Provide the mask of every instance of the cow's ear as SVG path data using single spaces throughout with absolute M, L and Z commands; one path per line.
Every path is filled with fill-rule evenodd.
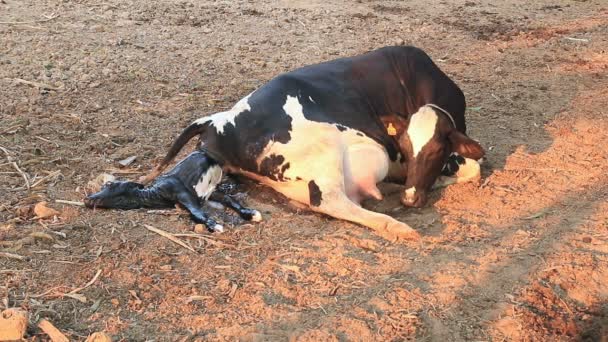
M 385 127 L 386 131 L 389 136 L 395 136 L 400 137 L 407 129 L 407 122 L 401 117 L 397 114 L 392 114 L 390 115 L 379 117 Z
M 485 151 L 477 141 L 473 140 L 457 130 L 453 130 L 449 135 L 448 139 L 449 139 L 452 145 L 452 152 L 456 152 L 466 158 L 477 160 L 481 159 L 485 155 Z

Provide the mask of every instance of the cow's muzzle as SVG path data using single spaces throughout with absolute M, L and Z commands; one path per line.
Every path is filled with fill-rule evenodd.
M 427 196 L 426 191 L 420 191 L 415 189 L 415 187 L 412 187 L 405 190 L 401 198 L 401 201 L 404 206 L 418 208 L 422 207 L 426 204 L 427 200 Z

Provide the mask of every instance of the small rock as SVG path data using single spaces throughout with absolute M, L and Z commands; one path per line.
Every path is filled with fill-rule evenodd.
M 47 218 L 49 218 L 60 214 L 60 212 L 54 209 L 47 207 L 47 203 L 48 202 L 44 201 L 36 204 L 34 208 L 34 212 L 37 217 L 42 219 Z
M 207 230 L 204 225 L 200 224 L 196 224 L 194 228 L 194 232 L 200 234 L 205 233 Z
M 27 312 L 17 308 L 11 308 L 3 311 L 0 316 L 0 341 L 21 341 L 26 331 L 28 322 L 28 317 Z
M 590 243 L 592 242 L 592 238 L 588 236 L 584 237 L 583 237 L 582 241 L 586 243 Z
M 398 46 L 405 45 L 405 41 L 403 39 L 399 38 L 395 40 L 395 45 L 400 45 Z
M 164 271 L 168 271 L 172 270 L 172 266 L 170 265 L 164 265 L 160 266 L 160 269 Z

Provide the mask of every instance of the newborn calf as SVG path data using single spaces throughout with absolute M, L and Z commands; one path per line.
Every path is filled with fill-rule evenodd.
M 174 168 L 167 173 L 157 178 L 151 186 L 146 187 L 142 184 L 128 181 L 107 182 L 100 191 L 85 198 L 84 203 L 88 208 L 114 208 L 118 209 L 155 208 L 162 208 L 173 207 L 177 202 L 189 211 L 193 220 L 206 226 L 209 231 L 223 232 L 223 227 L 202 210 L 202 203 L 208 199 L 219 202 L 233 209 L 245 220 L 259 222 L 262 218 L 260 212 L 243 206 L 226 193 L 228 187 L 217 187 L 222 178 L 222 171 L 221 166 L 204 152 L 197 150 L 178 163 Z

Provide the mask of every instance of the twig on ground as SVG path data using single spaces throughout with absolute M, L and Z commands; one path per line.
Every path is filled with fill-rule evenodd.
M 84 207 L 84 203 L 82 202 L 77 201 L 73 201 L 57 199 L 56 198 L 55 202 L 58 203 L 71 205 Z
M 59 144 L 55 142 L 39 136 L 36 136 L 34 137 L 45 142 L 47 142 L 53 144 L 57 147 L 59 147 Z
M 23 79 L 17 78 L 12 78 L 14 79 L 9 79 L 7 80 L 12 80 L 16 82 L 17 83 L 28 85 L 41 89 L 54 90 L 63 90 L 63 88 L 61 87 L 57 87 L 51 86 L 47 84 L 42 83 L 33 81 L 28 81 Z
M 580 38 L 568 37 L 564 37 L 564 39 L 572 41 L 581 42 L 589 42 L 589 39 Z
M 74 294 L 90 286 L 97 280 L 100 275 L 102 271 L 100 268 L 95 275 L 88 283 L 83 286 L 73 290 L 68 293 L 69 294 Z
M 7 149 L 1 146 L 0 145 L 0 150 L 2 150 L 6 157 L 8 161 L 23 178 L 24 179 L 27 190 L 31 188 L 29 179 L 27 175 L 19 168 L 18 164 L 14 161 L 13 160 L 9 153 Z
M 57 170 L 43 177 L 35 182 L 31 185 L 31 188 L 33 188 L 39 185 L 43 182 L 51 178 L 58 176 L 62 172 L 59 170 Z
M 234 247 L 232 245 L 217 241 L 213 239 L 199 234 L 189 233 L 183 233 L 181 234 L 172 234 L 176 237 L 179 237 L 196 238 L 203 240 L 212 245 L 220 247 L 230 246 Z
M 16 25 L 29 24 L 46 22 L 50 21 L 59 17 L 59 15 L 55 15 L 54 13 L 49 16 L 45 16 L 47 17 L 44 19 L 36 20 L 32 21 L 12 22 L 0 22 L 0 24 L 11 25 Z
M 170 233 L 166 232 L 162 230 L 149 225 L 144 225 L 144 227 L 149 230 L 156 233 L 189 250 L 193 252 L 195 252 L 195 250 L 190 246 L 179 239 L 174 235 Z
M 4 270 L 0 270 L 0 274 L 8 274 L 13 273 L 28 272 L 33 271 L 33 269 L 2 269 Z
M 0 252 L 0 257 L 4 257 L 6 258 L 18 260 L 22 261 L 26 261 L 27 259 L 28 258 L 17 254 L 16 254 L 5 252 Z

